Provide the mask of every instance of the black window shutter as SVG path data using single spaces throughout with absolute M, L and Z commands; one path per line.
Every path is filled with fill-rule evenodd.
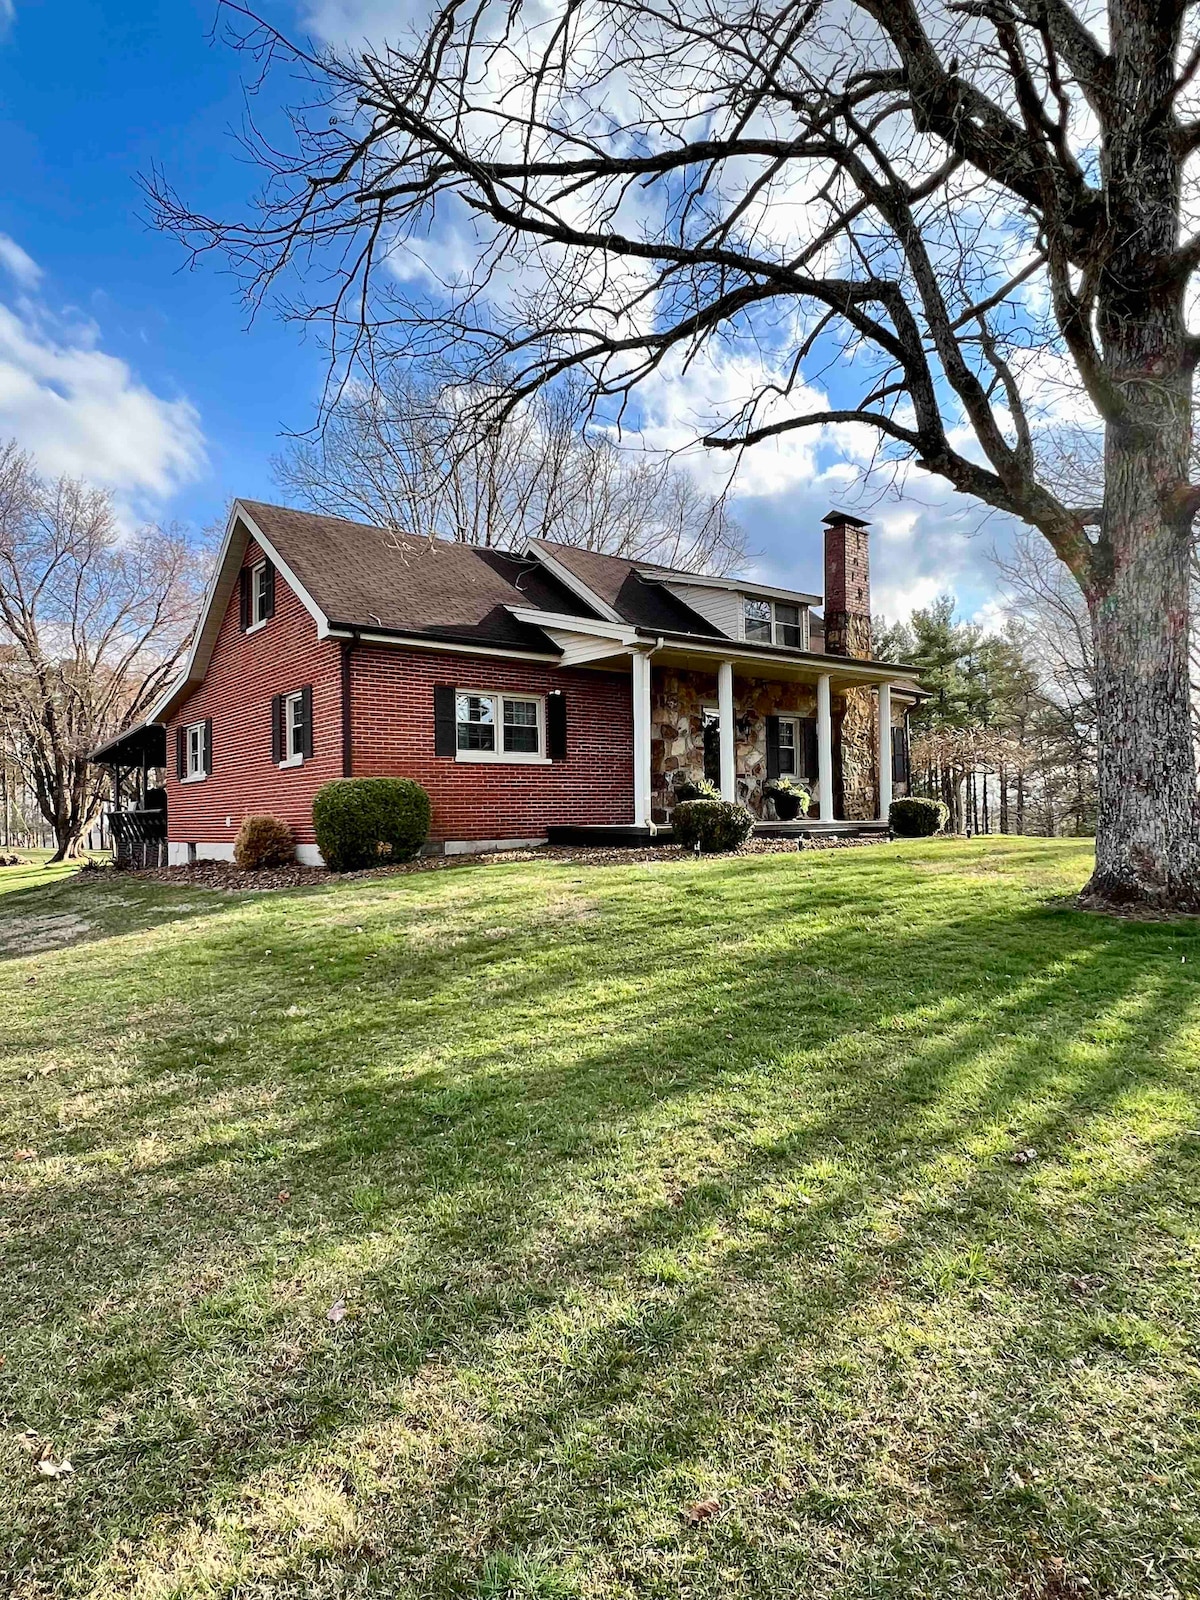
M 250 626 L 251 608 L 251 584 L 252 574 L 251 569 L 245 567 L 240 571 L 239 588 L 240 623 L 241 631 L 246 632 Z
M 818 756 L 817 723 L 815 718 L 801 718 L 799 722 L 800 738 L 803 766 L 803 776 L 814 779 L 818 776 Z
M 181 725 L 176 730 L 176 776 L 181 781 L 186 775 L 186 748 L 187 732 L 185 727 Z
M 766 734 L 766 776 L 768 780 L 777 779 L 780 775 L 779 740 L 779 718 L 775 716 L 767 716 L 765 720 Z
M 284 759 L 283 725 L 283 695 L 275 695 L 272 700 L 271 720 L 272 724 L 272 762 L 277 765 Z
M 275 570 L 273 564 L 269 559 L 264 562 L 263 587 L 264 594 L 263 603 L 263 614 L 264 620 L 273 617 L 275 613 Z
M 453 686 L 435 685 L 434 691 L 435 756 L 454 758 L 456 754 L 456 731 L 455 690 Z
M 565 695 L 561 691 L 549 694 L 546 703 L 547 729 L 547 753 L 552 761 L 562 761 L 567 759 L 567 720 Z
M 908 772 L 907 727 L 894 725 L 891 729 L 892 777 L 894 782 L 908 782 Z
M 312 690 L 311 685 L 305 685 L 301 691 L 302 728 L 301 733 L 301 753 L 306 760 L 313 756 L 313 713 Z
M 203 741 L 202 762 L 203 770 L 207 776 L 212 772 L 212 719 L 208 718 L 204 720 L 203 731 Z

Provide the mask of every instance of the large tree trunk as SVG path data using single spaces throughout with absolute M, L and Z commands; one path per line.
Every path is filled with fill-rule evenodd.
M 1090 602 L 1096 667 L 1099 766 L 1095 873 L 1084 891 L 1084 902 L 1095 905 L 1145 904 L 1180 910 L 1200 910 L 1200 816 L 1192 735 L 1188 664 L 1190 527 L 1177 521 L 1163 526 L 1160 507 L 1150 509 L 1159 525 L 1121 543 L 1110 588 Z

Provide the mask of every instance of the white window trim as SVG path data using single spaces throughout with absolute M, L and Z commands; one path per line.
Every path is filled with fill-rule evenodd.
M 282 704 L 283 732 L 283 741 L 285 753 L 291 743 L 294 729 L 290 708 L 295 704 L 303 705 L 303 691 L 296 691 L 283 696 Z M 302 749 L 285 755 L 278 765 L 281 771 L 302 766 L 305 758 Z
M 788 747 L 792 752 L 795 765 L 793 771 L 785 774 L 780 765 L 780 776 L 799 780 L 801 776 L 799 771 L 801 752 L 800 721 L 798 714 L 784 714 L 777 717 L 779 724 L 788 723 L 793 729 L 793 744 Z M 784 748 L 781 744 L 780 751 Z
M 185 775 L 178 781 L 189 784 L 206 781 L 209 774 L 202 765 L 195 771 L 190 770 L 191 760 L 191 738 L 193 731 L 199 729 L 199 750 L 201 763 L 203 763 L 205 721 L 202 720 L 185 725 L 184 732 L 185 766 Z
M 256 618 L 255 613 L 259 603 L 259 575 L 265 573 L 267 563 L 265 557 L 250 568 L 250 624 L 246 630 L 247 635 L 257 631 L 265 626 L 269 618 L 265 616 Z
M 513 690 L 507 691 L 470 687 L 455 689 L 456 702 L 459 695 L 467 695 L 478 698 L 489 698 L 496 701 L 496 727 L 498 745 L 503 743 L 503 701 L 508 700 L 532 701 L 537 705 L 538 753 L 508 752 L 499 747 L 496 751 L 476 750 L 465 750 L 458 748 L 458 725 L 456 704 L 455 733 L 456 761 L 466 764 L 493 764 L 552 765 L 551 759 L 546 752 L 546 708 L 544 695 Z
M 761 596 L 741 593 L 740 636 L 744 641 L 760 644 L 769 644 L 775 648 L 808 650 L 810 642 L 810 606 L 804 601 L 778 601 Z M 748 635 L 746 624 L 746 603 L 751 600 L 767 604 L 770 609 L 770 640 Z M 777 608 L 780 604 L 792 606 L 799 611 L 799 624 L 780 624 L 777 618 Z M 784 626 L 798 626 L 801 633 L 801 643 L 797 645 L 782 644 L 779 637 L 779 629 Z

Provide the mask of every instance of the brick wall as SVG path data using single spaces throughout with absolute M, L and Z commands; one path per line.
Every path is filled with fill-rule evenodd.
M 170 842 L 232 845 L 244 816 L 265 812 L 283 818 L 292 826 L 300 843 L 312 843 L 312 798 L 323 783 L 342 774 L 340 645 L 334 640 L 318 640 L 316 623 L 278 573 L 275 586 L 275 615 L 253 633 L 240 632 L 237 584 L 222 624 L 205 681 L 183 703 L 168 726 L 168 829 Z M 296 691 L 308 683 L 313 689 L 313 757 L 300 766 L 282 770 L 272 763 L 271 701 L 275 694 Z M 212 774 L 202 782 L 180 783 L 175 774 L 175 729 L 212 717 Z M 261 550 L 251 541 L 244 564 L 248 566 L 263 558 Z
M 375 645 L 355 645 L 350 658 L 353 774 L 413 777 L 428 789 L 433 803 L 432 839 L 468 840 L 542 837 L 550 823 L 618 823 L 632 820 L 632 711 L 629 675 Z M 231 846 L 246 814 L 269 813 L 289 821 L 301 846 L 315 843 L 311 813 L 315 793 L 326 781 L 343 776 L 341 644 L 317 638 L 316 624 L 278 573 L 275 616 L 253 634 L 240 632 L 237 586 L 224 617 L 205 681 L 185 700 L 168 727 L 168 820 L 172 845 Z M 567 709 L 567 760 L 547 764 L 464 763 L 434 755 L 433 688 L 439 684 L 484 691 L 564 692 Z M 313 688 L 313 756 L 300 766 L 280 770 L 271 760 L 272 697 L 307 685 Z M 182 783 L 175 776 L 175 729 L 212 717 L 214 770 L 204 781 Z M 251 542 L 243 565 L 262 559 L 260 549 Z
M 550 823 L 602 824 L 631 822 L 633 811 L 631 683 L 627 674 L 550 667 L 534 663 L 361 644 L 350 657 L 353 718 L 352 761 L 355 775 L 401 775 L 414 778 L 428 790 L 433 804 L 431 837 L 439 841 L 542 837 Z M 568 759 L 547 764 L 467 763 L 435 756 L 433 690 L 439 684 L 466 690 L 545 694 L 559 689 L 566 697 Z
M 827 653 L 866 659 L 871 656 L 870 616 L 871 608 L 869 561 L 869 530 L 841 523 L 826 525 L 825 544 L 824 647 Z

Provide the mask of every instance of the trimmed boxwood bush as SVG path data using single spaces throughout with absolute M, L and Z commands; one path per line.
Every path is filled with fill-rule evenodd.
M 427 792 L 414 780 L 379 777 L 335 780 L 320 788 L 313 803 L 313 818 L 316 841 L 327 865 L 335 871 L 359 870 L 386 862 L 403 862 L 414 857 L 428 834 L 432 812 Z
M 250 815 L 245 818 L 239 830 L 234 846 L 234 859 L 237 866 L 245 871 L 283 866 L 293 862 L 295 855 L 295 843 L 292 830 L 286 822 L 269 815 Z
M 719 787 L 703 776 L 697 779 L 681 773 L 677 775 L 672 788 L 676 802 L 689 802 L 697 800 L 721 800 Z
M 737 850 L 744 844 L 754 823 L 753 815 L 743 806 L 718 800 L 699 799 L 676 804 L 671 817 L 676 842 L 686 849 L 693 849 L 698 841 L 701 852 L 712 853 Z
M 894 834 L 904 837 L 922 837 L 934 835 L 943 829 L 949 816 L 949 809 L 942 801 L 915 797 L 907 797 L 892 800 L 889 810 L 889 827 Z

